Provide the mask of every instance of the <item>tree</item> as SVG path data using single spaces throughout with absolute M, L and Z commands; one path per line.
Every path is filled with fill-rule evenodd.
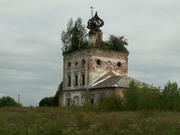
M 125 92 L 124 100 L 123 105 L 126 110 L 152 110 L 159 109 L 160 94 L 158 90 L 146 87 L 147 86 L 142 87 L 138 86 L 134 81 L 132 81 L 129 86 L 129 87 Z
M 41 107 L 47 106 L 51 107 L 54 106 L 58 106 L 59 104 L 59 97 L 61 92 L 63 88 L 63 83 L 62 81 L 59 85 L 58 89 L 56 93 L 53 97 L 46 97 L 40 100 L 39 105 Z
M 162 105 L 161 105 L 164 110 L 176 110 L 178 109 L 179 111 L 180 107 L 180 89 L 179 91 L 178 86 L 176 82 L 173 83 L 169 81 L 165 86 L 164 89 L 162 93 L 162 98 L 161 96 L 162 102 L 161 101 Z
M 41 107 L 50 106 L 48 107 L 53 106 L 54 106 L 53 99 L 53 97 L 46 97 L 44 98 L 39 102 L 39 106 Z
M 135 82 L 133 81 L 129 84 L 129 88 L 125 91 L 124 98 L 124 100 L 123 105 L 125 109 L 130 110 L 137 110 L 138 96 L 138 88 Z
M 53 98 L 53 102 L 55 106 L 58 106 L 60 102 L 59 101 L 60 96 L 61 92 L 63 89 L 63 83 L 62 81 L 59 85 L 58 89 L 56 93 Z
M 127 53 L 128 53 L 128 51 L 126 47 L 124 47 L 128 45 L 127 40 L 123 37 L 125 36 L 117 37 L 113 35 L 112 34 L 109 38 L 108 43 L 110 46 L 110 48 L 111 50 L 120 51 Z
M 6 97 L 2 97 L 0 100 L 0 107 L 9 107 L 20 106 L 14 99 L 8 96 Z
M 85 45 L 87 45 L 87 41 L 86 36 L 87 34 L 85 25 L 82 24 L 82 20 L 83 19 L 79 18 L 75 21 L 75 24 L 73 20 L 74 19 L 70 19 L 67 25 L 67 30 L 62 32 L 61 38 L 63 45 L 63 49 L 62 47 L 63 53 L 65 53 L 72 52 L 81 48 L 85 48 Z
M 155 110 L 159 109 L 160 94 L 158 90 L 150 88 L 143 86 L 145 87 L 139 88 L 138 89 L 138 95 L 139 93 L 138 98 L 137 109 L 140 110 Z
M 128 44 L 127 39 L 124 38 L 124 36 L 117 37 L 113 35 L 110 36 L 108 40 L 109 41 L 105 41 L 99 40 L 96 42 L 96 46 L 94 46 L 88 43 L 86 36 L 87 36 L 87 33 L 85 25 L 83 25 L 82 20 L 83 19 L 79 18 L 74 22 L 71 18 L 68 22 L 66 32 L 65 29 L 62 33 L 61 38 L 63 44 L 62 51 L 63 49 L 63 54 L 65 54 L 73 52 L 77 50 L 80 50 L 90 48 L 97 48 L 107 50 L 112 50 L 127 53 L 129 53 L 126 47 Z

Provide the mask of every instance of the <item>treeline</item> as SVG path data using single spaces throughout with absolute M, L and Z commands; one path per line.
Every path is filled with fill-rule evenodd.
M 124 98 L 121 100 L 116 99 L 112 97 L 113 98 L 108 98 L 104 100 L 102 101 L 104 102 L 99 103 L 99 108 L 103 109 L 116 110 L 134 111 L 143 110 L 151 110 L 170 111 L 180 111 L 180 87 L 179 89 L 177 83 L 173 82 L 175 83 L 169 81 L 165 86 L 163 90 L 153 89 L 146 87 L 139 87 L 133 82 L 132 81 L 129 87 L 124 93 Z

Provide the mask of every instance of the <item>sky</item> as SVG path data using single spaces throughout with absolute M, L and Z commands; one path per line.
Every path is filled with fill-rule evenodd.
M 0 0 L 0 97 L 5 96 L 12 96 L 16 101 L 19 93 L 20 95 L 20 102 L 25 106 L 36 106 L 43 97 L 53 96 L 57 90 L 59 84 L 62 80 L 63 66 L 61 35 L 62 31 L 66 29 L 67 22 L 71 17 L 75 20 L 79 17 L 81 17 L 85 25 L 91 16 L 90 11 L 90 6 L 94 6 L 94 11 L 98 11 L 99 16 L 104 20 L 105 24 L 102 29 L 104 41 L 112 34 L 116 36 L 125 36 L 128 41 L 128 50 L 130 51 L 129 60 L 129 76 L 154 85 L 163 87 L 168 81 L 176 82 L 180 85 L 180 33 L 180 0 L 140 0 L 136 1 L 128 0 L 78 0 L 74 1 L 70 0 L 17 0 Z

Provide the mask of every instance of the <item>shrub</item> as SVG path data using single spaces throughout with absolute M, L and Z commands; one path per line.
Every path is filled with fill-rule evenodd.
M 156 90 L 146 87 L 141 87 L 143 88 L 138 87 L 134 82 L 131 82 L 129 87 L 130 88 L 125 91 L 125 95 L 123 103 L 123 106 L 125 110 L 152 110 L 159 109 L 160 93 Z
M 58 106 L 59 104 L 59 97 L 61 92 L 63 88 L 63 82 L 61 82 L 56 93 L 53 97 L 46 97 L 40 100 L 39 105 L 40 107 L 49 106 Z
M 19 106 L 19 104 L 12 98 L 8 96 L 6 97 L 2 97 L 0 100 L 0 107 L 10 107 Z
M 121 100 L 120 100 L 115 97 L 107 97 L 102 100 L 104 101 L 100 101 L 98 105 L 98 108 L 104 110 L 121 110 L 122 108 L 121 104 Z
M 175 111 L 179 110 L 180 112 L 180 89 L 178 89 L 178 86 L 176 82 L 173 83 L 169 81 L 165 86 L 164 89 L 161 94 L 161 109 L 163 110 L 167 110 L 165 111 L 170 110 Z

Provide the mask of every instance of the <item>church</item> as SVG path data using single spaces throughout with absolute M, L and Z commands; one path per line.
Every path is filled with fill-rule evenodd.
M 128 58 L 129 52 L 122 52 L 111 50 L 105 50 L 97 48 L 96 45 L 97 42 L 102 40 L 103 33 L 100 29 L 104 24 L 103 20 L 98 17 L 97 11 L 96 14 L 88 21 L 87 26 L 89 30 L 88 39 L 89 44 L 95 47 L 77 51 L 67 54 L 63 54 L 63 88 L 62 92 L 60 96 L 60 102 L 62 106 L 78 105 L 79 106 L 83 105 L 86 101 L 87 95 L 88 92 L 88 98 L 89 98 L 88 102 L 93 105 L 98 103 L 106 97 L 115 97 L 119 99 L 123 97 L 123 92 L 128 88 L 130 83 L 133 81 L 141 86 L 154 87 L 150 85 L 141 81 L 139 81 L 128 76 Z

